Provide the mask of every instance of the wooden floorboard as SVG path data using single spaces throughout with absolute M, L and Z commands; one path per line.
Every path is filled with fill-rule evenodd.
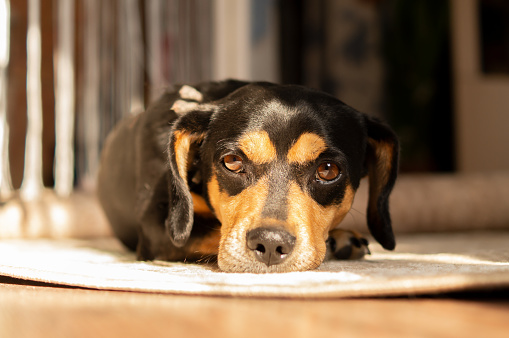
M 0 285 L 0 337 L 218 337 L 407 337 L 509 337 L 509 299 L 504 292 L 486 292 L 424 297 L 376 299 L 294 300 L 233 298 L 148 294 L 129 292 L 115 292 L 58 287 L 41 284 L 21 285 L 18 280 L 4 279 Z

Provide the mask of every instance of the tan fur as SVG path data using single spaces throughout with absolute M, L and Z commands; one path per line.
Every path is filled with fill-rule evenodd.
M 268 183 L 266 178 L 262 178 L 255 185 L 248 188 L 236 196 L 229 196 L 224 192 L 220 191 L 217 179 L 214 175 L 208 184 L 209 198 L 217 216 L 221 223 L 221 238 L 219 248 L 218 264 L 223 271 L 238 272 L 246 271 L 257 272 L 270 272 L 306 270 L 316 268 L 324 259 L 326 250 L 325 243 L 329 231 L 343 219 L 350 209 L 354 195 L 353 189 L 347 185 L 344 199 L 340 205 L 324 207 L 317 203 L 294 182 L 290 182 L 289 197 L 289 217 L 287 221 L 268 219 L 262 219 L 260 215 L 268 193 Z M 262 263 L 256 261 L 252 253 L 247 247 L 245 241 L 247 232 L 263 224 L 265 226 L 269 224 L 286 229 L 297 237 L 296 246 L 292 255 L 288 260 L 279 265 L 267 267 Z
M 191 192 L 191 196 L 193 201 L 193 207 L 194 213 L 200 215 L 201 217 L 208 218 L 212 218 L 216 217 L 214 215 L 208 206 L 203 197 L 193 192 Z
M 217 179 L 214 175 L 208 184 L 209 199 L 218 219 L 221 223 L 221 236 L 219 246 L 218 264 L 223 271 L 240 272 L 252 267 L 257 261 L 249 254 L 252 254 L 246 245 L 245 240 L 247 232 L 259 223 L 259 219 L 268 191 L 268 185 L 266 179 L 260 179 L 258 183 L 248 188 L 235 196 L 228 196 L 227 193 L 220 191 Z
M 219 244 L 221 236 L 220 229 L 214 229 L 211 233 L 204 237 L 193 241 L 190 243 L 188 251 L 191 256 L 195 256 L 199 258 L 204 258 L 207 256 L 217 255 L 219 250 Z
M 394 151 L 394 144 L 392 143 L 381 141 L 376 141 L 370 138 L 368 141 L 371 147 L 374 149 L 375 161 L 374 165 L 372 169 L 375 172 L 379 175 L 379 182 L 377 182 L 380 187 L 382 187 L 386 185 L 389 178 L 389 174 L 391 170 L 392 163 Z
M 303 133 L 297 140 L 293 145 L 288 152 L 287 156 L 288 162 L 293 163 L 304 164 L 316 160 L 318 157 L 327 147 L 326 143 L 323 138 L 313 133 Z
M 189 163 L 190 154 L 191 144 L 200 141 L 204 138 L 204 134 L 196 134 L 185 131 L 176 130 L 174 134 L 175 140 L 174 146 L 174 150 L 178 171 L 179 174 L 186 183 L 187 181 L 187 174 Z
M 370 159 L 371 163 L 368 168 L 369 184 L 369 204 L 373 211 L 377 210 L 378 197 L 389 179 L 394 151 L 394 144 L 382 141 L 376 141 L 373 139 L 369 139 L 368 141 L 373 153 L 371 154 L 372 158 Z
M 258 219 L 267 196 L 268 186 L 266 179 L 260 179 L 257 184 L 249 187 L 236 196 L 228 196 L 228 194 L 220 191 L 217 179 L 214 175 L 208 185 L 209 197 L 211 204 L 215 211 L 217 217 L 222 225 L 221 230 L 224 235 L 228 235 L 234 226 L 240 226 L 248 227 Z M 246 220 L 252 221 L 246 224 Z
M 329 231 L 340 222 L 347 214 L 353 202 L 354 192 L 351 186 L 347 186 L 344 199 L 340 205 L 333 205 L 325 207 L 321 206 L 295 183 L 291 183 L 288 200 L 289 200 L 289 223 L 295 227 L 294 231 L 297 235 L 298 241 L 296 245 L 300 247 L 296 251 L 297 256 L 294 259 L 305 264 L 309 264 L 305 269 L 312 269 L 318 266 L 324 259 L 326 250 L 325 241 L 327 239 Z
M 261 164 L 268 163 L 276 159 L 276 152 L 275 148 L 266 131 L 256 131 L 254 132 L 250 132 L 242 136 L 238 143 L 240 148 L 253 163 L 257 164 Z

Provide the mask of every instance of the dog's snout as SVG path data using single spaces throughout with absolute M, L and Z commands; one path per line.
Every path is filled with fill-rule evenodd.
M 247 232 L 247 247 L 254 252 L 255 256 L 260 262 L 264 263 L 268 266 L 279 264 L 286 260 L 292 251 L 295 245 L 296 238 L 288 232 L 286 230 L 274 228 L 258 228 Z

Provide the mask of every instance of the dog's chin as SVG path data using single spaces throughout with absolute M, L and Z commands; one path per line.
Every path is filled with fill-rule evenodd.
M 306 271 L 316 269 L 322 262 L 324 257 L 312 259 L 307 259 L 303 260 L 296 257 L 293 260 L 290 256 L 288 260 L 280 264 L 268 265 L 259 261 L 252 255 L 233 256 L 222 254 L 220 252 L 218 256 L 218 265 L 221 271 L 232 273 L 255 273 L 259 274 L 266 273 L 282 273 L 289 272 Z

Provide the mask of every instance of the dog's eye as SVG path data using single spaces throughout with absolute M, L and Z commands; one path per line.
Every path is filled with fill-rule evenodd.
M 328 162 L 325 162 L 320 165 L 317 169 L 316 174 L 318 180 L 323 181 L 332 181 L 339 177 L 341 174 L 341 172 L 339 168 L 336 164 Z
M 243 169 L 243 163 L 242 158 L 236 155 L 228 155 L 224 157 L 223 162 L 225 167 L 229 170 L 233 172 L 240 173 Z

